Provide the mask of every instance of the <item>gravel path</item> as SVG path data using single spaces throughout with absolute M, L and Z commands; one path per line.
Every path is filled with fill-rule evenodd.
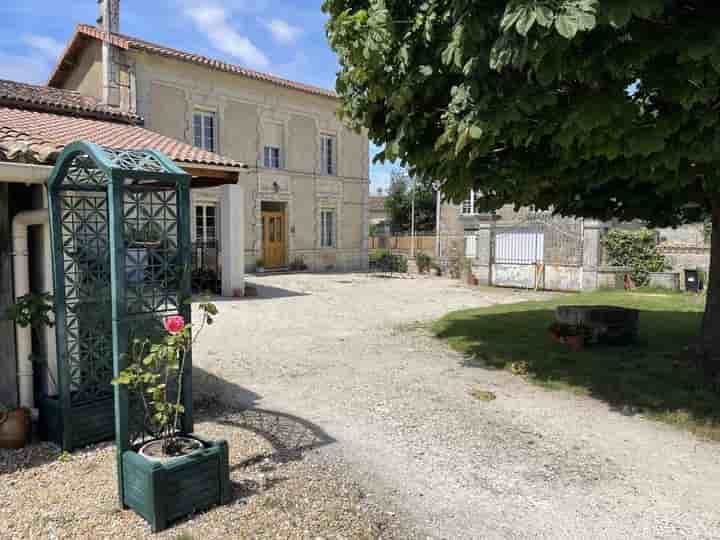
M 219 302 L 221 318 L 202 338 L 196 359 L 199 388 L 240 404 L 289 413 L 314 424 L 330 444 L 318 444 L 309 463 L 336 464 L 346 478 L 361 483 L 369 499 L 401 517 L 406 526 L 405 539 L 421 534 L 434 538 L 720 538 L 720 445 L 702 442 L 681 431 L 637 417 L 625 416 L 594 399 L 538 389 L 507 373 L 463 366 L 460 357 L 429 335 L 422 324 L 455 309 L 518 301 L 540 295 L 492 289 L 468 290 L 444 279 L 385 279 L 352 274 L 267 276 L 252 280 L 260 286 L 261 298 Z M 477 401 L 468 393 L 474 388 L 492 391 L 498 398 L 490 402 Z
M 57 448 L 47 443 L 31 446 L 19 451 L 0 451 L 0 540 L 67 540 L 136 539 L 179 540 L 280 539 L 351 539 L 401 538 L 396 518 L 365 496 L 358 484 L 344 472 L 344 468 L 331 462 L 297 458 L 315 445 L 324 443 L 320 435 L 292 418 L 265 411 L 254 410 L 242 412 L 223 412 L 198 423 L 196 432 L 211 438 L 228 440 L 233 499 L 229 504 L 191 517 L 156 535 L 152 534 L 147 523 L 130 510 L 121 511 L 118 507 L 115 477 L 115 448 L 110 442 L 70 454 L 60 454 Z

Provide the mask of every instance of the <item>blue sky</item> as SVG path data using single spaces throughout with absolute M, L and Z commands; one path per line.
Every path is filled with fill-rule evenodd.
M 321 0 L 121 0 L 121 32 L 176 48 L 195 52 L 294 80 L 332 89 L 338 67 L 336 58 L 326 41 L 324 30 L 326 18 L 320 9 Z M 96 0 L 3 0 L 0 4 L 0 78 L 43 84 L 78 23 L 95 23 L 98 11 Z M 386 186 L 394 164 L 371 165 L 371 190 Z M 379 150 L 371 144 L 371 158 Z

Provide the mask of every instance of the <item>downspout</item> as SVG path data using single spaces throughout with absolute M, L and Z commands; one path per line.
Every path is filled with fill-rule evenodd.
M 30 292 L 28 228 L 35 225 L 43 226 L 45 250 L 45 261 L 49 260 L 49 226 L 49 213 L 47 208 L 20 212 L 14 218 L 12 223 L 13 239 L 13 256 L 14 292 L 16 301 Z M 34 408 L 33 363 L 31 358 L 32 352 L 32 331 L 30 327 L 23 328 L 16 324 L 16 348 L 17 370 L 20 406 L 30 409 Z M 48 350 L 54 350 L 50 342 L 48 342 Z M 48 356 L 48 366 L 52 365 Z M 49 276 L 45 276 L 46 282 Z

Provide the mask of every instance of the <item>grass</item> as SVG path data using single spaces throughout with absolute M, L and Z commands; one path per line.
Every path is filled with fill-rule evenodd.
M 561 297 L 548 301 L 494 306 L 450 313 L 432 326 L 434 334 L 447 340 L 451 347 L 466 354 L 466 364 L 507 370 L 547 389 L 568 391 L 597 398 L 624 412 L 641 413 L 648 417 L 689 430 L 702 437 L 720 441 L 720 393 L 705 381 L 702 373 L 693 365 L 685 348 L 698 335 L 705 298 L 693 295 L 600 292 Z M 566 346 L 552 342 L 548 332 L 556 307 L 563 304 L 614 305 L 641 309 L 639 342 L 633 346 L 617 347 L 596 345 L 579 352 L 572 352 Z
M 471 396 L 478 400 L 487 402 L 492 401 L 496 399 L 496 394 L 490 391 L 482 390 L 483 389 L 474 388 L 469 392 Z

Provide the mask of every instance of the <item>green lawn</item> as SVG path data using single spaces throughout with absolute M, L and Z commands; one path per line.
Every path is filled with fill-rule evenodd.
M 625 411 L 637 412 L 658 420 L 686 428 L 703 437 L 720 440 L 720 393 L 705 383 L 701 374 L 693 365 L 684 349 L 698 333 L 704 306 L 702 297 L 679 294 L 650 294 L 615 292 L 600 292 L 565 296 L 548 301 L 495 306 L 451 313 L 435 323 L 433 329 L 437 336 L 448 340 L 451 347 L 466 354 L 466 364 L 510 370 L 534 383 L 550 389 L 562 389 L 592 396 Z M 547 329 L 554 319 L 554 307 L 564 304 L 597 304 L 622 306 L 640 309 L 641 330 L 639 344 L 627 347 L 593 346 L 576 353 L 551 340 Z

